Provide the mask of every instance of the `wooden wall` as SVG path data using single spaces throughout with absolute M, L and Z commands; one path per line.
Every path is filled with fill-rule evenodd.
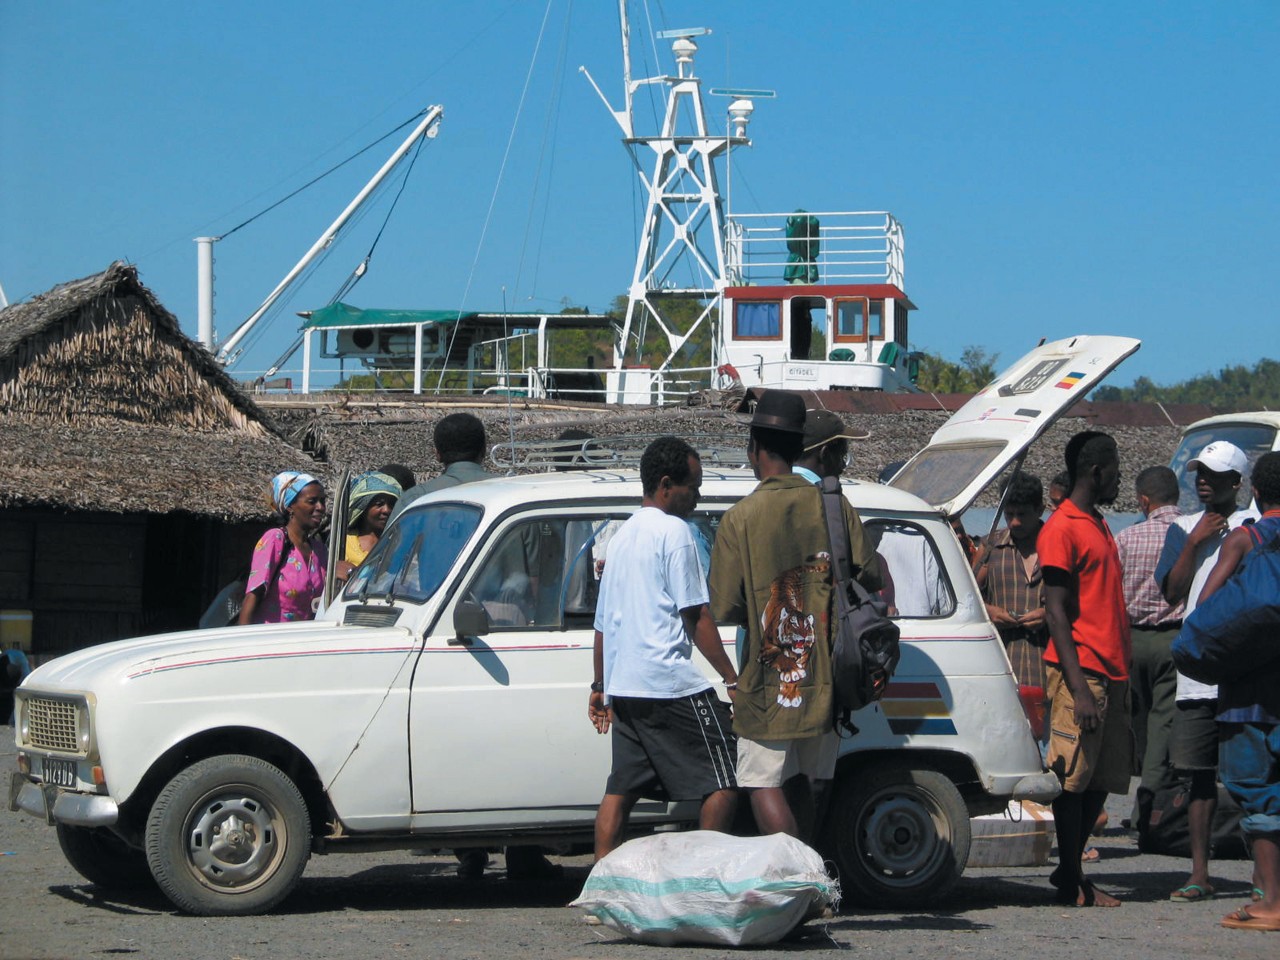
M 73 513 L 33 510 L 0 510 L 0 609 L 32 610 L 32 652 L 35 662 L 101 642 L 193 627 L 217 590 L 247 564 L 254 542 L 264 529 L 262 524 L 225 524 L 211 518 L 174 513 L 169 515 Z

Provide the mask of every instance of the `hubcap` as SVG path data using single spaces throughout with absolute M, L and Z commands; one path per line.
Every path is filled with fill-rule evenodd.
M 205 801 L 194 812 L 187 835 L 187 852 L 191 866 L 207 882 L 216 886 L 242 888 L 263 878 L 277 860 L 284 837 L 279 836 L 276 818 L 271 808 L 258 799 L 237 794 L 222 794 Z
M 860 825 L 860 838 L 864 854 L 871 868 L 881 875 L 890 878 L 910 878 L 929 868 L 938 857 L 942 847 L 938 824 L 922 798 L 902 793 L 889 793 L 878 798 L 869 808 Z

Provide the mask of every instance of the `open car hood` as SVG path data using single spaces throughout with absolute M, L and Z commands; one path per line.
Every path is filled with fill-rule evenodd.
M 928 446 L 915 455 L 888 483 L 921 498 L 950 517 L 965 511 L 981 491 L 1076 401 L 1142 345 L 1140 340 L 1124 337 L 1082 335 L 1039 345 L 974 396 L 934 434 Z

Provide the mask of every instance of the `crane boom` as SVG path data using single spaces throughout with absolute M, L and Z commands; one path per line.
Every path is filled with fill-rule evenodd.
M 221 363 L 230 364 L 238 355 L 235 348 L 261 319 L 285 291 L 320 253 L 332 243 L 337 234 L 370 195 L 422 136 L 433 137 L 437 135 L 439 122 L 443 115 L 443 106 L 433 105 L 425 111 L 422 119 L 407 138 L 388 159 L 374 176 L 359 192 L 337 218 L 322 234 L 307 252 L 256 310 L 219 347 L 216 356 Z

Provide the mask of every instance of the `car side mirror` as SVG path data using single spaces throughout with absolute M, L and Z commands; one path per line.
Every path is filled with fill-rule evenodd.
M 474 642 L 475 637 L 487 635 L 491 628 L 490 620 L 486 610 L 480 603 L 473 601 L 461 601 L 455 607 L 453 621 L 455 636 L 448 641 L 448 645 L 469 645 Z

